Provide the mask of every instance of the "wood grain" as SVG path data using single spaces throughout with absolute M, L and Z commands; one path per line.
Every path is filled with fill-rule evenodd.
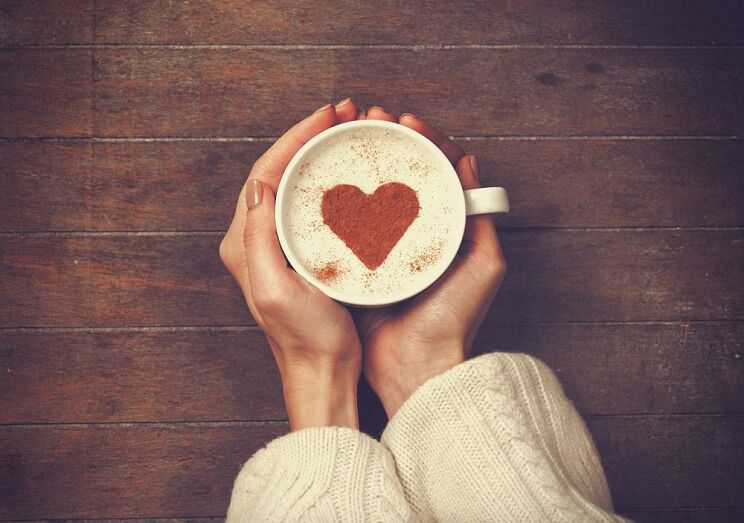
M 436 122 L 448 133 L 458 135 L 639 135 L 654 134 L 685 135 L 741 135 L 744 131 L 744 105 L 738 102 L 744 86 L 744 54 L 734 49 L 561 49 L 251 49 L 108 48 L 93 50 L 7 50 L 0 53 L 3 88 L 0 92 L 0 110 L 8 116 L 0 123 L 0 136 L 226 136 L 274 136 L 327 101 L 353 95 L 359 102 L 380 104 L 393 111 L 409 111 Z M 83 111 L 94 104 L 96 117 L 92 128 Z M 62 91 L 56 86 L 72 84 Z
M 744 509 L 740 508 L 722 508 L 718 509 L 702 508 L 658 508 L 660 509 L 637 510 L 626 510 L 622 511 L 622 515 L 638 523 L 678 523 L 683 520 L 686 523 L 740 523 L 744 518 Z
M 70 426 L 51 429 L 43 426 L 0 426 L 0 448 L 13 450 L 0 454 L 0 518 L 115 518 L 164 516 L 216 517 L 225 515 L 233 482 L 243 463 L 266 442 L 288 431 L 287 424 L 271 423 L 191 425 Z
M 284 423 L 264 425 L 247 424 L 88 426 L 0 426 L 0 446 L 14 452 L 0 454 L 0 467 L 5 473 L 0 480 L 0 518 L 97 518 L 180 517 L 219 517 L 225 513 L 232 483 L 241 463 L 266 441 L 286 431 Z M 589 420 L 589 426 L 597 442 L 618 509 L 674 506 L 733 507 L 739 502 L 741 489 L 740 469 L 744 464 L 744 451 L 738 441 L 744 422 L 743 417 L 611 417 Z M 695 459 L 679 459 L 690 455 Z
M 93 42 L 94 24 L 94 9 L 92 0 L 66 0 L 62 2 L 55 0 L 0 0 L 0 45 L 37 44 L 57 45 L 74 43 L 81 44 L 87 44 Z
M 557 321 L 633 321 L 744 320 L 744 296 L 738 292 L 738 282 L 744 280 L 744 230 L 576 230 L 530 231 L 506 231 L 501 235 L 510 270 L 488 318 L 494 322 Z M 251 323 L 243 298 L 218 258 L 219 234 L 199 236 L 9 236 L 0 245 L 0 286 L 3 292 L 0 314 L 1 327 L 104 326 L 166 326 L 245 325 Z
M 718 323 L 644 324 L 562 324 L 486 325 L 479 331 L 474 348 L 475 354 L 496 350 L 531 354 L 545 361 L 556 374 L 568 395 L 583 415 L 640 414 L 659 414 L 744 413 L 744 406 L 740 400 L 744 393 L 744 324 L 737 322 Z
M 642 0 L 619 3 L 606 0 L 587 3 L 576 0 L 536 0 L 516 2 L 479 0 L 432 4 L 423 1 L 395 2 L 344 2 L 269 0 L 251 2 L 249 10 L 238 0 L 211 0 L 192 3 L 132 0 L 90 0 L 60 3 L 53 0 L 1 0 L 0 5 L 0 44 L 376 44 L 548 44 L 721 45 L 741 44 L 744 15 L 740 2 L 719 0 L 702 4 L 693 0 L 646 2 Z
M 688 523 L 740 523 L 744 517 L 744 509 L 732 508 L 658 508 L 660 509 L 637 510 L 625 510 L 621 514 L 639 523 L 677 523 L 681 521 Z M 132 519 L 122 518 L 113 520 L 99 519 L 79 520 L 67 519 L 65 523 L 81 523 L 85 522 L 100 523 L 218 523 L 224 522 L 224 517 L 219 518 L 164 518 L 150 519 L 142 518 Z M 30 523 L 42 523 L 42 520 L 26 520 Z
M 744 416 L 711 417 L 701 416 L 643 417 L 612 417 L 589 419 L 588 423 L 603 463 L 616 508 L 621 512 L 625 508 L 680 507 L 739 507 L 744 484 L 741 471 L 744 466 L 744 448 L 740 442 L 744 421 Z
M 235 331 L 75 332 L 0 332 L 0 369 L 7 369 L 0 384 L 0 423 L 159 422 L 231 420 L 277 420 L 285 418 L 280 381 L 268 346 L 262 333 L 256 329 Z M 482 330 L 475 347 L 475 353 L 497 350 L 525 352 L 543 359 L 555 372 L 582 414 L 744 413 L 740 399 L 744 393 L 744 324 L 736 322 L 694 324 L 624 324 L 491 325 Z M 366 404 L 360 409 L 365 418 L 371 409 Z
M 610 44 L 633 43 L 718 45 L 744 42 L 740 29 L 744 24 L 744 9 L 734 1 L 717 1 L 704 6 L 693 1 L 650 3 L 637 0 L 620 4 L 606 0 L 597 2 L 535 0 L 518 2 L 479 0 L 431 3 L 420 0 L 405 2 L 362 2 L 346 0 L 341 2 L 272 0 L 252 3 L 248 10 L 238 1 L 210 1 L 176 6 L 166 1 L 148 2 L 134 0 L 99 2 L 96 37 L 99 42 L 195 43 L 398 44 Z
M 744 226 L 744 180 L 739 171 L 744 162 L 744 140 L 625 141 L 595 140 L 505 141 L 494 139 L 460 142 L 465 149 L 478 155 L 484 184 L 502 185 L 508 188 L 514 212 L 497 220 L 500 227 L 701 227 Z M 252 163 L 263 153 L 270 143 L 183 142 L 94 143 L 0 142 L 0 185 L 8 189 L 0 195 L 0 231 L 153 231 L 224 230 L 232 217 L 236 197 Z
M 0 49 L 0 114 L 4 115 L 0 120 L 0 136 L 72 136 L 92 134 L 93 116 L 92 53 L 87 50 L 29 50 L 19 51 Z
M 260 329 L 238 331 L 110 332 L 0 333 L 0 368 L 5 369 L 0 387 L 0 423 L 144 422 L 167 421 L 252 420 L 286 420 L 281 384 L 271 351 Z

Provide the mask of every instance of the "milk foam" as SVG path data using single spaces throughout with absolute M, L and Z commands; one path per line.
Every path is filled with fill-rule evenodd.
M 456 248 L 452 243 L 459 242 L 461 230 L 457 231 L 457 202 L 453 203 L 451 191 L 453 174 L 422 145 L 390 129 L 367 128 L 353 130 L 331 137 L 310 150 L 287 190 L 288 197 L 283 212 L 287 237 L 293 251 L 310 272 L 334 289 L 363 297 L 396 295 L 406 289 L 423 286 L 432 279 L 432 272 L 440 273 Z M 393 181 L 405 184 L 416 191 L 420 206 L 419 214 L 388 255 L 384 262 L 375 270 L 368 269 L 330 228 L 324 224 L 321 212 L 321 201 L 325 191 L 339 184 L 355 185 L 366 194 L 372 194 L 379 186 Z

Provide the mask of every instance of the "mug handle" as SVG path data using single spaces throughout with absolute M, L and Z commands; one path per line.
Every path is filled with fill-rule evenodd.
M 466 215 L 471 215 L 497 213 L 508 213 L 510 208 L 508 196 L 506 190 L 501 187 L 485 187 L 466 190 L 464 192 L 466 207 Z

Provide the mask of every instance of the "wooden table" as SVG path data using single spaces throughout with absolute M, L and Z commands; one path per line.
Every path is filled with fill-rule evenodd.
M 439 125 L 480 158 L 486 182 L 509 188 L 514 213 L 498 220 L 510 270 L 478 340 L 476 349 L 523 351 L 544 359 L 555 370 L 595 436 L 619 512 L 643 521 L 743 521 L 744 513 L 744 4 L 736 1 L 554 0 L 438 2 L 217 1 L 0 0 L 0 353 L 0 519 L 221 518 L 225 512 L 233 479 L 242 463 L 264 443 L 287 430 L 278 377 L 265 342 L 216 253 L 250 164 L 292 123 L 322 104 L 348 96 L 398 112 L 410 111 Z M 366 401 L 361 415 L 370 420 L 373 407 Z

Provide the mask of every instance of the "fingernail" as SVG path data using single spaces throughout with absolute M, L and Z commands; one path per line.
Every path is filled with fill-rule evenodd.
M 407 112 L 402 114 L 401 114 L 400 118 L 406 117 L 415 118 L 413 119 L 417 118 L 414 114 Z
M 374 109 L 376 109 L 385 112 L 385 109 L 379 106 L 376 106 L 376 105 L 369 108 L 368 112 Z
M 480 181 L 478 161 L 474 155 L 470 155 L 470 159 L 469 157 L 471 169 L 476 180 Z
M 263 194 L 263 183 L 256 179 L 249 179 L 247 183 L 246 190 L 246 203 L 249 210 L 259 205 L 261 202 Z
M 339 108 L 347 104 L 351 101 L 351 98 L 349 97 L 339 102 L 334 106 L 337 108 Z
M 325 110 L 326 110 L 331 107 L 331 104 L 329 103 L 318 109 L 313 114 L 321 112 Z

